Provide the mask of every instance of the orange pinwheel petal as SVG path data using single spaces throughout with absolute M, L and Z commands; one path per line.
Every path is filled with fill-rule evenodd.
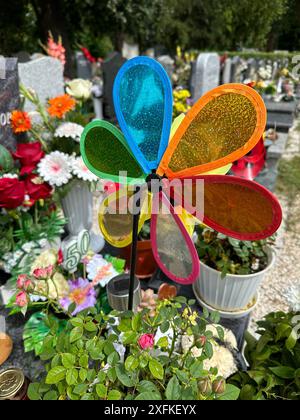
M 192 176 L 211 171 L 231 163 L 248 153 L 257 143 L 260 139 L 266 126 L 266 107 L 261 97 L 256 91 L 245 85 L 237 84 L 229 84 L 218 87 L 206 94 L 194 105 L 178 128 L 166 151 L 158 169 L 158 174 L 166 175 L 170 178 Z
M 186 210 L 212 228 L 224 234 L 240 240 L 258 240 L 267 238 L 277 231 L 282 221 L 282 211 L 279 203 L 275 196 L 265 188 L 255 182 L 233 176 L 212 175 L 201 176 L 181 179 L 183 193 L 176 194 L 176 189 L 171 190 L 169 194 L 174 200 L 177 205 L 183 206 Z M 200 186 L 204 192 L 204 197 L 199 197 L 197 181 L 204 181 L 204 189 Z

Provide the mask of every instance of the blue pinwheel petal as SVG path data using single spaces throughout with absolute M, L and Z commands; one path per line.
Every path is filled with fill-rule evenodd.
M 172 87 L 168 76 L 164 69 L 158 62 L 151 58 L 142 56 L 130 60 L 125 63 L 120 70 L 115 80 L 113 93 L 115 110 L 120 126 L 129 145 L 136 158 L 146 174 L 157 168 L 160 161 L 168 145 L 172 120 Z

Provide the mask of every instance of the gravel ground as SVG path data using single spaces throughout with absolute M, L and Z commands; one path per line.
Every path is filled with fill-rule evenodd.
M 284 293 L 287 290 L 292 286 L 300 282 L 300 209 L 300 193 L 291 199 L 288 194 L 277 194 L 282 206 L 284 217 L 283 224 L 279 232 L 277 242 L 277 257 L 275 265 L 266 277 L 260 289 L 260 299 L 257 307 L 253 314 L 252 328 L 255 328 L 254 321 L 260 319 L 265 315 L 273 311 L 285 311 L 289 309 Z M 287 148 L 282 158 L 288 160 L 300 154 L 300 132 L 296 129 L 299 124 L 299 119 L 293 128 L 290 132 Z

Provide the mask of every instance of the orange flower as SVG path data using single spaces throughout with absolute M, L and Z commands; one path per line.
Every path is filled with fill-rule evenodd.
M 16 110 L 12 112 L 10 121 L 13 132 L 17 134 L 25 132 L 31 129 L 31 121 L 29 117 L 28 113 L 21 111 Z
M 76 101 L 67 94 L 64 95 L 60 96 L 49 100 L 49 105 L 48 112 L 52 117 L 56 117 L 60 119 L 62 119 L 66 113 L 73 109 L 75 106 Z

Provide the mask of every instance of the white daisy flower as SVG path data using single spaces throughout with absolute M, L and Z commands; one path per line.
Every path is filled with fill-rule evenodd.
M 68 122 L 64 122 L 66 123 L 62 123 L 56 130 L 55 133 L 55 137 L 64 138 L 62 137 L 71 138 L 79 143 L 82 133 L 84 129 L 81 125 L 74 123 Z
M 52 186 L 59 187 L 68 183 L 72 177 L 72 166 L 70 156 L 64 153 L 56 151 L 45 156 L 38 165 L 38 172 L 41 177 Z
M 98 179 L 86 166 L 81 156 L 77 158 L 73 158 L 71 163 L 73 172 L 78 178 L 88 182 L 96 182 Z

